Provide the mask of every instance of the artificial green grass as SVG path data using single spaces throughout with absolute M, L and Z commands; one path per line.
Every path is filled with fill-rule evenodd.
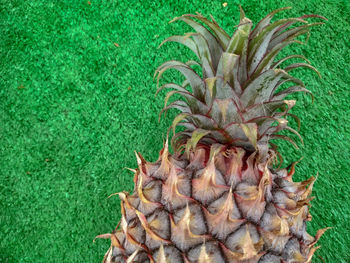
M 319 174 L 314 187 L 311 213 L 314 221 L 308 223 L 308 231 L 314 235 L 317 229 L 329 226 L 334 226 L 318 241 L 322 248 L 318 250 L 313 262 L 322 262 L 320 256 L 327 262 L 350 262 L 350 218 L 349 139 L 349 81 L 350 5 L 348 1 L 309 0 L 305 1 L 227 1 L 227 7 L 222 6 L 223 1 L 126 1 L 122 0 L 86 1 L 46 1 L 0 0 L 0 185 L 0 262 L 100 262 L 111 243 L 107 240 L 92 241 L 96 235 L 111 232 L 120 219 L 120 203 L 117 197 L 106 199 L 110 194 L 124 190 L 132 191 L 132 173 L 122 168 L 136 166 L 134 150 L 140 151 L 147 160 L 155 161 L 175 112 L 171 112 L 158 124 L 158 113 L 163 105 L 163 96 L 154 96 L 156 86 L 152 79 L 155 68 L 166 60 L 191 56 L 188 51 L 171 43 L 159 49 L 155 48 L 168 36 L 183 33 L 190 28 L 181 23 L 167 24 L 173 17 L 198 11 L 204 15 L 212 14 L 230 34 L 239 17 L 238 3 L 242 4 L 248 17 L 256 22 L 272 10 L 284 6 L 293 6 L 293 9 L 277 16 L 299 16 L 306 13 L 318 13 L 330 20 L 324 25 L 313 29 L 307 46 L 290 47 L 287 51 L 296 51 L 307 56 L 323 75 L 321 80 L 309 70 L 294 72 L 303 79 L 316 98 L 314 105 L 306 96 L 295 96 L 299 101 L 293 112 L 300 116 L 302 122 L 301 133 L 306 143 L 298 152 L 285 143 L 279 143 L 287 163 L 304 157 L 297 170 L 295 178 L 300 180 Z

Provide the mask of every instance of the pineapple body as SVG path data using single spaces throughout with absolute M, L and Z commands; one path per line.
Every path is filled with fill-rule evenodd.
M 276 13 L 290 8 L 281 8 L 270 13 L 254 27 L 241 8 L 240 22 L 232 36 L 225 32 L 214 19 L 210 20 L 199 14 L 179 16 L 172 21 L 181 21 L 193 28 L 195 32 L 172 36 L 163 41 L 180 43 L 192 50 L 198 58 L 185 63 L 173 60 L 163 63 L 156 71 L 158 85 L 162 74 L 170 69 L 180 72 L 185 79 L 182 84 L 166 83 L 157 90 L 172 89 L 166 94 L 163 112 L 173 108 L 180 110 L 172 125 L 174 135 L 170 141 L 175 154 L 170 155 L 167 140 L 155 164 L 148 162 L 137 153 L 138 168 L 134 172 L 135 187 L 132 194 L 120 192 L 122 219 L 114 232 L 103 236 L 111 238 L 111 246 L 104 258 L 104 262 L 129 263 L 133 262 L 180 263 L 297 263 L 310 262 L 317 248 L 315 244 L 326 229 L 319 230 L 314 238 L 306 232 L 306 222 L 311 220 L 309 210 L 314 177 L 302 182 L 293 182 L 292 178 L 296 162 L 287 168 L 275 168 L 274 163 L 280 155 L 272 139 L 283 139 L 297 146 L 293 139 L 279 132 L 284 130 L 291 132 L 302 140 L 298 132 L 289 126 L 288 119 L 292 118 L 300 125 L 300 120 L 296 115 L 289 113 L 297 101 L 285 99 L 288 95 L 298 92 L 311 93 L 302 81 L 289 74 L 295 69 L 302 67 L 318 71 L 308 63 L 294 63 L 284 66 L 285 61 L 300 59 L 309 62 L 303 55 L 291 55 L 275 61 L 277 54 L 289 44 L 302 43 L 295 39 L 301 35 L 308 35 L 310 27 L 321 23 L 308 23 L 307 18 L 326 18 L 313 14 L 270 22 Z M 167 103 L 173 94 L 180 94 L 184 99 Z M 184 126 L 183 130 L 176 132 L 176 126 Z M 197 73 L 198 66 L 202 69 L 202 74 Z
M 269 168 L 269 159 L 262 162 L 256 154 L 250 154 L 240 147 L 231 148 L 218 144 L 211 146 L 197 146 L 188 159 L 185 154 L 178 156 L 169 155 L 166 143 L 157 162 L 151 163 L 144 160 L 141 155 L 137 154 L 138 166 L 134 178 L 135 186 L 134 193 L 130 195 L 124 192 L 118 193 L 121 200 L 122 216 L 120 227 L 111 234 L 112 245 L 106 255 L 104 262 L 148 262 L 169 263 L 192 262 L 214 263 L 235 262 L 239 263 L 248 262 L 270 263 L 291 262 L 310 262 L 316 249 L 315 244 L 320 233 L 314 238 L 307 233 L 305 226 L 310 219 L 309 208 L 310 194 L 315 178 L 313 177 L 303 182 L 293 182 L 294 163 L 289 170 L 285 169 L 273 170 Z

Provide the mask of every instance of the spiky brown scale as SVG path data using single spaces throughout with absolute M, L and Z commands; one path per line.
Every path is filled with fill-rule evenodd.
M 135 175 L 140 175 L 141 171 L 153 171 L 145 175 L 152 179 L 146 184 L 142 185 L 143 176 L 137 176 L 137 189 L 133 195 L 119 193 L 122 203 L 122 212 L 121 227 L 112 234 L 112 245 L 104 262 L 126 262 L 130 259 L 134 262 L 190 262 L 278 262 L 306 262 L 311 259 L 315 251 L 315 242 L 319 239 L 320 234 L 314 238 L 306 232 L 305 224 L 309 217 L 309 197 L 314 178 L 299 183 L 292 181 L 292 173 L 285 169 L 275 170 L 269 168 L 269 160 L 265 163 L 256 162 L 260 158 L 239 148 L 222 149 L 210 158 L 210 148 L 198 146 L 192 154 L 189 160 L 183 156 L 176 159 L 164 155 L 167 149 L 163 149 L 159 159 L 156 163 L 140 162 Z M 162 188 L 172 191 L 170 185 L 181 179 L 189 181 L 191 186 L 189 191 L 181 193 L 184 202 L 172 208 L 167 198 L 163 198 L 164 192 Z M 204 178 L 213 184 L 206 189 L 211 193 L 204 198 L 196 198 L 194 193 L 195 177 Z M 145 189 L 154 190 L 153 201 L 143 201 Z M 153 183 L 163 178 L 159 186 Z M 164 174 L 160 175 L 158 170 L 165 170 Z M 173 189 L 174 193 L 179 194 L 179 189 Z M 163 157 L 167 159 L 165 169 Z M 216 163 L 220 169 L 212 168 Z M 136 198 L 140 202 L 133 202 Z

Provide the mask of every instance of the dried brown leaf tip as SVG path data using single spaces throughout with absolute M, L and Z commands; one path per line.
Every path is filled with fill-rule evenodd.
M 114 42 L 114 46 L 119 47 L 119 44 Z

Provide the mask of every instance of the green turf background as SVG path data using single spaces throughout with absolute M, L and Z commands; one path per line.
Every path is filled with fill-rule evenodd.
M 279 142 L 287 163 L 305 157 L 298 167 L 295 179 L 300 180 L 319 173 L 313 192 L 315 199 L 311 211 L 314 220 L 308 224 L 309 233 L 314 234 L 318 228 L 333 226 L 318 242 L 322 247 L 316 254 L 323 257 L 326 262 L 350 262 L 349 139 L 349 117 L 350 5 L 348 1 L 309 0 L 305 1 L 227 1 L 227 7 L 222 6 L 223 1 L 160 1 L 92 0 L 50 1 L 0 0 L 0 215 L 0 262 L 100 262 L 109 245 L 109 240 L 92 241 L 96 235 L 111 232 L 121 217 L 118 197 L 106 198 L 112 193 L 132 189 L 132 174 L 122 167 L 136 167 L 134 151 L 139 151 L 150 161 L 156 161 L 166 130 L 176 112 L 169 113 L 159 124 L 156 117 L 163 104 L 163 96 L 154 97 L 156 86 L 152 79 L 155 68 L 166 60 L 192 57 L 188 51 L 172 43 L 157 49 L 161 41 L 172 34 L 181 34 L 190 29 L 181 23 L 167 24 L 173 17 L 198 11 L 205 15 L 211 14 L 230 33 L 238 22 L 239 14 L 238 3 L 242 4 L 248 17 L 255 23 L 273 9 L 293 5 L 293 9 L 277 16 L 299 16 L 306 13 L 318 13 L 330 20 L 324 26 L 313 28 L 308 46 L 291 46 L 284 52 L 299 52 L 309 58 L 324 76 L 321 80 L 309 70 L 294 71 L 295 75 L 303 79 L 316 98 L 312 105 L 309 98 L 300 94 L 294 96 L 300 101 L 292 111 L 300 116 L 302 122 L 301 133 L 306 143 L 298 152 L 288 144 Z M 177 78 L 175 73 L 168 73 L 168 79 Z M 315 257 L 313 262 L 322 262 L 321 258 Z

